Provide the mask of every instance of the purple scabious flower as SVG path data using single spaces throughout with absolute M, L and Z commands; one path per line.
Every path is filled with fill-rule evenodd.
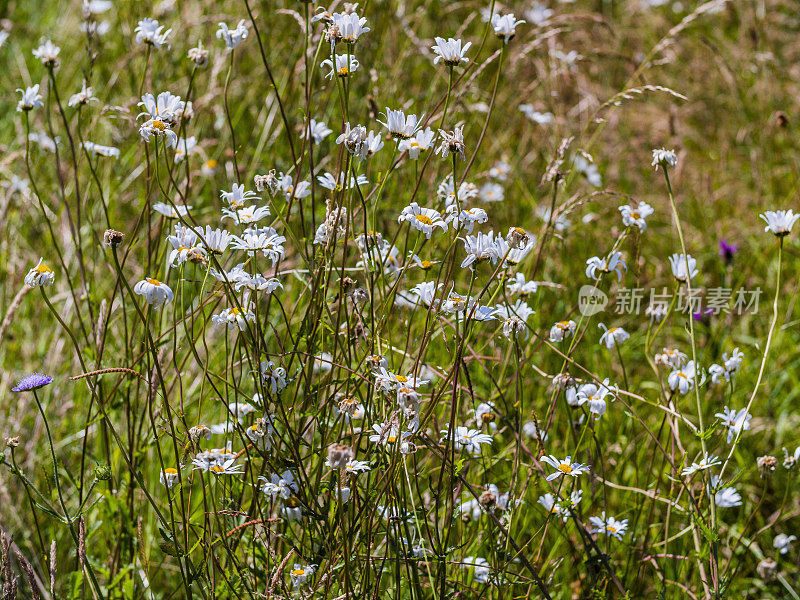
M 724 261 L 729 266 L 733 261 L 735 253 L 739 250 L 738 246 L 734 244 L 728 244 L 723 238 L 720 242 L 720 248 L 719 252 L 720 256 Z
M 50 384 L 54 379 L 50 376 L 39 373 L 33 373 L 23 377 L 18 383 L 16 387 L 12 388 L 12 391 L 17 392 L 32 391 L 43 387 Z

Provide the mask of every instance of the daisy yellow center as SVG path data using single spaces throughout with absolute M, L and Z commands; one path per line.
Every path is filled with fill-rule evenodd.
M 561 321 L 563 322 L 559 322 L 558 325 L 560 328 L 565 329 L 569 328 L 569 323 L 566 321 Z
M 349 73 L 349 69 L 346 67 L 341 67 L 338 72 L 340 76 L 345 76 Z
M 614 527 L 609 525 L 606 528 L 609 533 L 616 533 L 617 529 Z
M 241 313 L 241 310 L 239 308 L 233 307 L 235 308 L 230 309 L 231 314 L 237 316 Z
M 389 435 L 387 439 L 388 442 L 391 443 L 395 443 L 397 438 L 393 435 Z
M 147 278 L 146 281 L 150 284 L 156 286 L 160 286 L 161 284 L 162 283 L 158 280 L 153 278 Z
M 418 142 L 414 141 L 415 142 L 411 142 L 410 145 L 412 147 L 420 147 L 420 144 Z
M 305 574 L 305 571 L 302 569 L 294 569 L 292 572 L 293 575 L 297 576 L 301 576 Z
M 415 215 L 415 218 L 420 222 L 427 225 L 432 225 L 433 222 L 431 218 L 426 215 L 425 215 L 419 214 L 421 215 Z
M 396 378 L 398 382 L 404 383 L 408 381 L 408 378 L 405 376 L 401 375 L 397 375 Z
M 169 467 L 171 468 L 166 468 L 164 469 L 164 473 L 168 475 L 176 475 L 177 473 L 177 469 L 173 468 Z
M 640 219 L 640 214 L 636 211 L 635 211 L 631 213 L 630 217 L 637 220 Z
M 425 269 L 426 270 L 431 268 L 433 264 L 431 261 L 427 260 L 422 260 L 420 264 L 421 268 Z
M 209 159 L 205 164 L 205 166 L 212 169 L 217 167 L 218 162 L 214 159 Z
M 217 473 L 221 473 L 223 470 L 223 468 L 215 465 L 215 466 L 210 467 L 210 469 L 209 470 L 214 472 Z
M 152 123 L 152 127 L 157 130 L 162 131 L 166 130 L 166 126 L 162 121 L 158 120 L 153 120 Z
M 558 470 L 566 474 L 570 474 L 573 470 L 571 465 L 564 463 L 563 463 L 558 466 Z
M 42 274 L 51 273 L 52 271 L 49 267 L 43 264 L 39 264 L 35 269 L 36 272 Z

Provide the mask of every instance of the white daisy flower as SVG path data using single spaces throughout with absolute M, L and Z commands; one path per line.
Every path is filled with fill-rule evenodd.
M 591 279 L 598 279 L 604 274 L 616 272 L 619 281 L 622 281 L 623 273 L 627 268 L 621 252 L 616 251 L 604 259 L 596 256 L 589 258 L 586 262 L 586 276 Z
M 682 476 L 689 476 L 699 471 L 706 470 L 721 463 L 721 461 L 714 455 L 709 455 L 706 453 L 698 462 L 694 462 L 689 466 L 684 468 L 682 471 Z
M 21 93 L 21 98 L 18 103 L 17 108 L 18 112 L 28 111 L 40 108 L 43 106 L 42 97 L 39 93 L 39 84 L 35 84 L 34 86 L 24 89 L 17 89 L 16 91 Z
M 577 325 L 573 320 L 566 320 L 556 323 L 551 329 L 549 335 L 549 341 L 554 343 L 562 341 L 574 335 Z
M 668 383 L 670 390 L 675 391 L 677 390 L 680 394 L 684 395 L 694 388 L 695 366 L 694 361 L 689 361 L 683 366 L 672 371 L 668 377 Z
M 696 260 L 691 255 L 677 254 L 670 255 L 669 260 L 674 278 L 682 283 L 687 283 L 700 272 L 696 269 Z
M 409 158 L 413 160 L 417 160 L 421 152 L 429 150 L 432 147 L 436 134 L 429 126 L 423 130 L 418 130 L 413 137 L 406 139 L 401 139 L 398 145 L 398 149 L 402 152 L 407 152 Z
M 165 203 L 154 203 L 152 209 L 166 217 L 173 218 L 185 217 L 192 208 L 192 206 L 178 205 L 173 206 Z
M 572 462 L 571 455 L 562 460 L 552 455 L 542 456 L 541 461 L 556 469 L 556 471 L 546 477 L 547 482 L 565 475 L 577 478 L 582 474 L 589 471 L 589 466 L 582 463 Z
M 93 155 L 115 158 L 119 158 L 120 154 L 120 150 L 116 147 L 100 145 L 87 140 L 83 142 L 83 146 L 86 151 Z
M 456 66 L 462 62 L 467 62 L 470 60 L 465 56 L 472 43 L 468 42 L 462 46 L 462 40 L 450 38 L 446 39 L 439 37 L 435 37 L 435 44 L 432 48 L 435 55 L 434 65 L 441 61 L 446 65 L 450 67 Z
M 320 66 L 325 67 L 327 66 L 330 70 L 326 77 L 327 78 L 331 79 L 335 76 L 342 77 L 347 77 L 358 69 L 360 65 L 359 61 L 352 55 L 343 54 L 343 55 L 335 54 L 335 63 L 330 59 L 323 60 Z
M 403 210 L 398 218 L 398 222 L 408 222 L 410 226 L 425 234 L 428 239 L 430 239 L 435 228 L 438 227 L 447 232 L 448 227 L 446 222 L 442 218 L 440 213 L 433 209 L 420 207 L 416 202 L 413 202 Z
M 32 51 L 32 54 L 45 66 L 49 68 L 54 68 L 58 66 L 59 62 L 58 56 L 60 52 L 60 48 L 54 44 L 49 38 L 44 43 Z
M 41 287 L 53 285 L 55 277 L 52 269 L 43 263 L 43 259 L 41 257 L 36 266 L 29 270 L 24 279 L 24 283 L 30 287 Z
M 648 204 L 646 202 L 640 201 L 637 207 L 633 207 L 629 205 L 623 205 L 619 207 L 623 223 L 627 227 L 637 226 L 641 232 L 646 231 L 647 227 L 646 218 L 654 213 L 654 209 Z
M 143 296 L 148 303 L 155 309 L 159 309 L 163 304 L 172 302 L 174 298 L 173 292 L 168 285 L 154 278 L 146 278 L 135 285 L 133 289 L 134 293 Z
M 605 330 L 599 341 L 600 344 L 606 346 L 606 348 L 610 350 L 628 340 L 631 335 L 621 327 L 617 327 L 607 328 L 603 323 L 599 323 L 598 327 Z
M 672 150 L 667 150 L 663 148 L 652 150 L 652 161 L 651 166 L 654 166 L 657 170 L 660 165 L 663 169 L 667 166 L 674 168 L 677 164 L 677 154 Z
M 780 238 L 789 234 L 796 221 L 800 218 L 800 214 L 793 213 L 793 210 L 779 210 L 777 211 L 767 211 L 759 216 L 767 223 L 764 231 L 770 231 Z
M 228 329 L 232 329 L 237 328 L 241 331 L 245 331 L 247 327 L 247 322 L 252 322 L 256 319 L 254 314 L 250 309 L 244 310 L 237 307 L 233 307 L 224 310 L 220 313 L 212 316 L 212 322 L 214 323 L 215 329 L 220 326 L 226 327 Z
M 310 132 L 311 140 L 316 144 L 320 144 L 326 137 L 332 133 L 332 130 L 322 121 L 318 121 L 312 118 L 310 119 L 308 127 L 305 127 L 301 133 L 301 138 L 306 138 Z
M 527 21 L 515 19 L 514 13 L 512 13 L 501 16 L 497 14 L 492 15 L 491 22 L 495 35 L 502 40 L 506 45 L 515 35 L 515 30 L 517 26 L 526 22 Z
M 617 539 L 621 540 L 625 534 L 628 526 L 628 518 L 620 521 L 611 516 L 607 516 L 603 510 L 600 517 L 590 517 L 589 521 L 594 527 L 592 533 L 600 534 L 600 533 L 614 537 Z
M 139 21 L 135 31 L 136 35 L 135 39 L 137 44 L 146 44 L 160 50 L 165 45 L 169 50 L 170 46 L 168 38 L 172 31 L 172 28 L 164 31 L 164 27 L 159 25 L 158 21 L 150 18 L 146 18 Z

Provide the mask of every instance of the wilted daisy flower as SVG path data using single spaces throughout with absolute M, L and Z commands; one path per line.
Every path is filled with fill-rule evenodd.
M 370 27 L 366 27 L 367 19 L 355 13 L 333 13 L 331 16 L 331 23 L 326 31 L 326 36 L 328 41 L 335 42 L 342 41 L 349 44 L 355 44 L 361 35 L 370 31 Z
M 177 469 L 173 467 L 168 467 L 161 470 L 160 475 L 160 483 L 170 490 L 178 480 L 179 475 Z
M 212 316 L 212 321 L 216 327 L 222 326 L 231 329 L 237 328 L 241 331 L 245 331 L 247 327 L 247 322 L 252 322 L 256 319 L 254 313 L 248 309 L 242 309 L 237 307 L 233 307 L 224 310 L 220 313 Z
M 89 104 L 89 102 L 99 102 L 99 100 L 94 96 L 92 87 L 88 86 L 85 80 L 83 82 L 81 91 L 71 96 L 68 102 L 68 106 L 73 107 Z
M 39 373 L 32 373 L 21 378 L 17 384 L 11 391 L 17 392 L 32 391 L 43 387 L 53 382 L 53 377 Z
M 54 283 L 54 271 L 44 263 L 41 257 L 36 266 L 29 270 L 24 280 L 25 284 L 31 287 L 38 287 L 49 286 Z
M 203 438 L 206 440 L 211 440 L 212 432 L 210 428 L 204 425 L 196 425 L 198 426 L 191 427 L 188 431 L 189 438 L 194 442 L 196 442 Z
M 137 44 L 146 44 L 158 49 L 165 45 L 169 50 L 170 46 L 168 38 L 172 31 L 172 28 L 164 31 L 164 27 L 159 25 L 158 21 L 150 18 L 146 18 L 139 21 L 135 31 L 136 35 L 135 39 Z
M 720 464 L 720 460 L 714 455 L 705 454 L 698 462 L 692 462 L 691 466 L 685 467 L 682 471 L 682 475 L 687 476 L 691 475 L 699 471 L 706 470 L 716 465 Z
M 715 413 L 715 417 L 719 418 L 724 426 L 728 428 L 727 439 L 727 443 L 731 443 L 743 431 L 750 430 L 750 422 L 752 415 L 744 408 L 738 410 L 730 409 L 725 405 L 724 411 L 720 413 Z
M 270 393 L 273 394 L 280 393 L 286 386 L 286 370 L 282 367 L 278 366 L 272 361 L 261 361 L 260 366 L 260 373 L 261 377 L 266 383 Z
M 562 321 L 557 323 L 550 329 L 549 338 L 549 342 L 560 342 L 572 336 L 575 332 L 577 325 L 572 319 L 567 321 Z
M 316 144 L 321 143 L 333 131 L 322 121 L 318 121 L 312 118 L 310 119 L 308 127 L 304 127 L 301 133 L 301 138 L 306 138 L 310 132 L 311 139 Z
M 629 339 L 630 334 L 620 327 L 607 328 L 603 323 L 599 323 L 598 327 L 605 330 L 599 341 L 600 345 L 605 345 L 609 350 L 623 343 Z
M 335 54 L 335 63 L 330 59 L 323 60 L 320 66 L 325 67 L 327 66 L 330 70 L 326 77 L 327 78 L 331 79 L 335 76 L 342 77 L 347 77 L 358 69 L 360 65 L 359 61 L 352 55 L 343 55 Z
M 456 66 L 462 62 L 467 62 L 470 60 L 466 57 L 466 53 L 471 46 L 471 42 L 467 42 L 462 48 L 462 43 L 460 39 L 449 38 L 446 40 L 440 37 L 435 37 L 435 44 L 432 49 L 436 56 L 434 59 L 434 65 L 441 61 L 446 65 L 451 67 Z
M 628 526 L 628 518 L 620 521 L 610 516 L 607 517 L 603 510 L 600 517 L 591 517 L 589 520 L 594 527 L 591 533 L 601 533 L 615 537 L 617 539 L 621 540 L 625 534 Z
M 491 22 L 495 35 L 506 43 L 508 43 L 515 35 L 515 30 L 517 26 L 526 22 L 523 20 L 516 20 L 514 14 L 511 13 L 506 15 L 501 16 L 497 14 L 492 15 Z
M 207 49 L 203 47 L 202 41 L 198 41 L 198 45 L 188 50 L 187 55 L 188 59 L 195 63 L 198 66 L 204 66 L 207 62 L 209 53 Z
M 155 309 L 159 309 L 162 305 L 173 301 L 174 295 L 170 287 L 165 283 L 153 278 L 146 278 L 135 285 L 133 289 L 134 293 L 145 297 L 146 301 Z
M 83 146 L 88 153 L 106 157 L 118 158 L 120 155 L 120 150 L 116 147 L 100 145 L 87 140 L 83 142 Z
M 792 469 L 797 463 L 800 458 L 800 446 L 798 446 L 793 453 L 794 454 L 789 454 L 785 447 L 783 449 L 785 457 L 783 462 L 783 466 L 788 469 Z
M 767 223 L 764 231 L 770 231 L 778 237 L 781 238 L 789 234 L 796 221 L 800 218 L 800 214 L 794 214 L 792 210 L 780 210 L 776 211 L 767 211 L 759 216 Z
M 171 130 L 169 124 L 159 119 L 149 119 L 140 126 L 139 131 L 140 135 L 145 142 L 147 142 L 153 137 L 166 137 L 167 143 L 174 146 L 177 142 L 177 134 Z
M 663 148 L 652 150 L 652 164 L 657 170 L 660 165 L 663 169 L 667 166 L 674 168 L 677 164 L 677 154 L 672 150 L 667 150 Z
M 44 43 L 32 51 L 32 53 L 36 58 L 40 60 L 42 64 L 48 68 L 54 68 L 58 66 L 59 62 L 58 56 L 60 52 L 60 48 L 54 45 L 51 40 L 47 39 Z
M 782 533 L 777 535 L 776 535 L 773 541 L 773 547 L 778 550 L 780 554 L 787 554 L 790 549 L 793 542 L 797 540 L 797 537 L 794 535 L 787 535 Z
M 398 218 L 398 222 L 408 222 L 410 226 L 424 233 L 429 240 L 435 228 L 438 227 L 445 231 L 448 229 L 447 223 L 442 218 L 440 213 L 433 209 L 420 207 L 416 202 L 413 202 L 403 210 Z
M 685 394 L 694 387 L 695 367 L 694 361 L 690 361 L 680 368 L 677 368 L 670 373 L 668 377 L 668 383 L 670 390 L 675 391 L 677 390 L 680 394 Z
M 224 40 L 227 49 L 232 50 L 237 48 L 248 35 L 248 29 L 244 20 L 240 20 L 235 29 L 229 29 L 227 24 L 223 22 L 218 23 L 218 29 L 216 33 L 216 38 Z
M 439 129 L 439 134 L 442 140 L 435 152 L 443 158 L 447 158 L 451 155 L 459 154 L 464 161 L 465 159 L 465 145 L 463 135 L 463 125 L 457 125 L 452 132 Z
M 670 255 L 669 260 L 674 278 L 682 283 L 687 283 L 700 272 L 696 269 L 696 260 L 691 255 L 677 254 Z
M 591 279 L 597 279 L 603 274 L 616 272 L 619 281 L 621 281 L 624 272 L 627 268 L 622 256 L 621 252 L 615 251 L 606 258 L 592 257 L 586 261 L 586 276 Z
M 28 111 L 43 107 L 42 97 L 39 93 L 39 84 L 35 84 L 34 86 L 24 89 L 17 89 L 16 91 L 21 93 L 21 98 L 18 103 L 17 108 L 18 112 Z
M 495 265 L 499 259 L 494 238 L 494 233 L 492 230 L 487 234 L 479 232 L 474 236 L 469 235 L 462 239 L 467 257 L 461 263 L 461 269 L 469 266 L 472 270 L 472 265 L 477 262 L 491 261 Z
M 656 354 L 655 357 L 655 364 L 660 365 L 671 366 L 676 369 L 680 369 L 687 362 L 687 355 L 679 350 L 674 348 L 663 348 L 662 353 Z
M 485 210 L 480 208 L 463 209 L 459 211 L 458 207 L 454 204 L 446 206 L 446 214 L 445 221 L 456 229 L 458 229 L 456 222 L 468 233 L 472 232 L 476 223 L 480 224 L 488 222 L 488 216 Z
M 623 224 L 629 227 L 636 226 L 643 232 L 648 228 L 645 219 L 652 214 L 653 214 L 654 210 L 650 205 L 643 201 L 638 203 L 638 207 L 632 207 L 628 205 L 624 205 L 619 207 L 622 216 Z
M 589 471 L 589 466 L 582 463 L 572 462 L 571 455 L 562 460 L 552 455 L 542 456 L 541 461 L 553 467 L 557 470 L 546 477 L 547 482 L 565 475 L 567 475 L 578 478 L 581 474 Z
M 527 321 L 531 315 L 535 314 L 533 310 L 522 300 L 518 299 L 514 305 L 510 306 L 501 304 L 495 307 L 495 316 L 502 322 L 503 330 L 503 335 L 508 339 L 521 334 L 527 335 Z
M 152 209 L 166 217 L 173 218 L 185 217 L 192 208 L 192 206 L 177 205 L 173 206 L 165 203 L 154 203 Z

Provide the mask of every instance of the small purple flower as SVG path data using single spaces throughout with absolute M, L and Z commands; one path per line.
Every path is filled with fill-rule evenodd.
M 730 265 L 733 261 L 735 253 L 738 252 L 739 248 L 736 244 L 728 244 L 723 238 L 720 242 L 720 248 L 719 252 L 720 256 L 725 261 L 726 265 Z
M 706 310 L 701 312 L 697 312 L 693 314 L 693 319 L 704 324 L 708 324 L 711 316 L 715 314 L 713 309 L 707 308 Z
M 20 380 L 16 387 L 12 388 L 12 391 L 17 392 L 32 391 L 43 387 L 50 384 L 54 379 L 50 376 L 39 373 L 34 373 L 25 376 Z

